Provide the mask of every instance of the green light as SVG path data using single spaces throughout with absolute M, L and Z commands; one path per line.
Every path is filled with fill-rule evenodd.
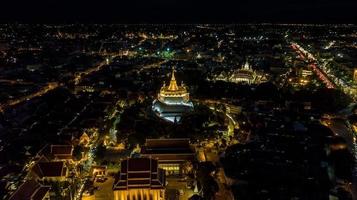
M 169 47 L 165 50 L 170 51 L 170 48 Z

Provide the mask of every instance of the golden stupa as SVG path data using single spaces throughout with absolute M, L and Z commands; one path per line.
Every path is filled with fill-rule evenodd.
M 175 70 L 173 67 L 172 70 L 170 83 L 168 86 L 164 83 L 159 92 L 156 100 L 154 100 L 152 108 L 155 113 L 160 117 L 169 121 L 176 122 L 180 121 L 182 114 L 189 111 L 193 110 L 193 105 L 189 98 L 189 93 L 186 87 L 183 83 L 180 85 L 177 84 L 175 76 Z

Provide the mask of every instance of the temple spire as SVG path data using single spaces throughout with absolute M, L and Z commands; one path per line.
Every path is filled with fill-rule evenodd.
M 172 68 L 171 81 L 176 81 L 175 78 L 175 69 L 173 66 Z
M 173 66 L 172 68 L 172 72 L 171 77 L 170 84 L 168 88 L 169 90 L 174 91 L 178 90 L 178 88 L 175 78 L 175 70 Z

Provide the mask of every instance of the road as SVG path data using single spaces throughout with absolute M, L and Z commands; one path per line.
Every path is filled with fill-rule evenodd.
M 39 97 L 55 89 L 61 85 L 57 82 L 50 82 L 45 86 L 43 87 L 39 90 L 31 94 L 17 98 L 18 99 L 11 100 L 7 102 L 0 105 L 0 112 L 3 112 L 9 108 L 16 105 L 30 100 L 34 98 Z
M 227 134 L 225 135 L 224 136 L 227 141 L 230 142 L 229 140 L 229 136 L 233 136 L 234 134 L 234 130 L 235 128 L 239 128 L 238 124 L 232 116 L 227 112 L 217 108 L 211 105 L 223 105 L 226 109 L 231 106 L 233 106 L 221 100 L 214 100 L 208 99 L 201 101 L 203 100 L 198 99 L 194 99 L 194 100 L 199 101 L 207 106 L 212 110 L 220 113 L 224 115 L 226 118 L 228 122 L 227 127 Z
M 313 57 L 311 53 L 308 52 L 299 45 L 296 43 L 291 43 L 291 48 L 298 54 L 300 58 L 310 64 L 308 64 L 308 65 L 325 85 L 326 85 L 327 88 L 336 88 L 336 86 L 328 77 L 325 72 L 321 70 L 317 64 L 315 57 Z
M 0 104 L 0 113 L 3 112 L 11 107 L 19 104 L 23 102 L 28 101 L 34 98 L 39 97 L 61 86 L 61 83 L 57 82 L 50 82 L 45 86 L 43 87 L 39 90 L 31 94 L 23 96 L 13 100 Z M 81 82 L 84 77 L 100 70 L 105 66 L 106 66 L 107 62 L 106 59 L 98 64 L 92 67 L 91 67 L 84 71 L 80 72 L 77 73 L 73 79 L 74 84 L 77 85 Z M 113 59 L 119 55 L 115 55 L 110 59 Z
M 81 82 L 84 77 L 88 75 L 98 71 L 102 69 L 107 63 L 105 59 L 104 61 L 101 62 L 97 65 L 93 67 L 87 69 L 87 70 L 80 72 L 76 74 L 73 80 L 75 85 L 77 85 Z M 117 56 L 112 57 L 114 58 Z

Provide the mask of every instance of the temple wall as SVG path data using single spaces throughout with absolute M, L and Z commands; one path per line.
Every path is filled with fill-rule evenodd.
M 127 190 L 117 190 L 113 191 L 114 193 L 114 200 L 164 200 L 165 198 L 165 190 L 163 189 L 129 189 Z

